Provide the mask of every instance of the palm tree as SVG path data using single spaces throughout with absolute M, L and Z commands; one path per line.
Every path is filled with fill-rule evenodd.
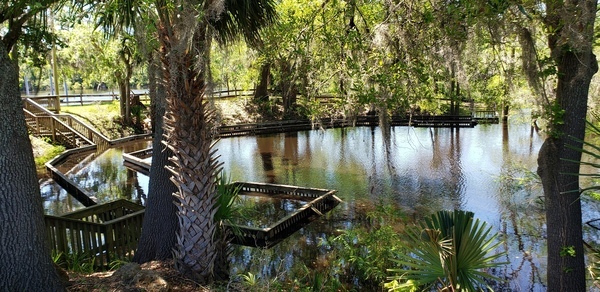
M 153 8 L 158 19 L 152 27 L 157 27 L 157 38 L 160 46 L 159 55 L 162 64 L 163 82 L 160 87 L 166 91 L 167 103 L 164 124 L 166 140 L 162 142 L 168 146 L 169 151 L 154 151 L 148 205 L 156 203 L 162 207 L 148 206 L 140 243 L 144 255 L 136 255 L 136 261 L 143 262 L 162 257 L 171 252 L 167 233 L 166 240 L 152 240 L 153 236 L 166 237 L 156 233 L 156 224 L 165 225 L 157 230 L 172 230 L 170 222 L 171 215 L 175 210 L 179 223 L 175 248 L 175 255 L 178 269 L 201 282 L 210 282 L 214 276 L 215 261 L 218 251 L 214 246 L 223 246 L 218 240 L 229 237 L 214 237 L 219 225 L 213 221 L 217 206 L 217 176 L 220 170 L 212 148 L 212 137 L 213 115 L 204 96 L 206 86 L 205 73 L 209 67 L 209 50 L 213 35 L 222 45 L 241 36 L 251 45 L 259 42 L 258 33 L 260 29 L 275 20 L 275 6 L 272 0 L 178 1 L 156 0 L 145 6 L 141 0 L 111 0 L 114 9 L 104 11 L 101 18 L 110 25 L 104 31 L 111 31 L 134 25 L 141 13 L 140 7 Z M 174 193 L 177 210 L 173 209 L 161 186 L 171 186 L 166 175 L 154 175 L 166 167 L 174 174 L 171 180 L 178 190 Z M 155 134 L 153 148 L 157 150 L 164 135 Z M 165 160 L 156 158 L 172 152 L 171 165 Z M 155 125 L 160 125 L 161 116 L 156 116 Z M 150 240 L 153 244 L 144 244 Z M 160 128 L 154 133 L 161 133 Z M 160 99 L 156 104 L 160 106 Z
M 393 281 L 385 285 L 392 290 L 412 290 L 425 287 L 434 288 L 443 291 L 477 291 L 477 288 L 486 287 L 485 278 L 498 279 L 480 270 L 493 267 L 503 264 L 494 261 L 503 254 L 494 252 L 501 242 L 495 242 L 496 234 L 491 235 L 491 228 L 486 226 L 485 222 L 474 220 L 472 212 L 456 210 L 454 211 L 440 211 L 420 223 L 407 229 L 408 241 L 406 248 L 410 253 L 400 255 L 401 259 L 396 262 L 404 267 L 388 270 L 398 275 L 392 277 Z
M 214 278 L 215 264 L 218 241 L 215 236 L 218 226 L 214 219 L 217 208 L 217 177 L 221 167 L 214 154 L 212 134 L 213 130 L 213 111 L 209 106 L 204 94 L 206 84 L 205 75 L 211 38 L 210 31 L 217 30 L 220 42 L 231 40 L 240 32 L 248 41 L 256 40 L 260 28 L 274 20 L 274 15 L 273 4 L 270 0 L 256 1 L 177 1 L 171 4 L 164 0 L 156 0 L 156 7 L 159 19 L 158 26 L 158 39 L 161 45 L 160 53 L 166 85 L 168 107 L 165 121 L 166 143 L 173 153 L 171 170 L 173 174 L 172 180 L 179 190 L 175 193 L 179 226 L 175 255 L 176 266 L 180 272 L 202 283 L 211 282 Z

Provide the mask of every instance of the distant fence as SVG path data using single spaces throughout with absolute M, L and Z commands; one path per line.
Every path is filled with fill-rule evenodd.
M 76 94 L 62 95 L 58 96 L 56 95 L 34 96 L 21 96 L 24 98 L 28 98 L 34 101 L 50 110 L 55 112 L 59 108 L 59 104 L 64 105 L 83 105 L 106 102 L 111 102 L 120 98 L 118 93 L 92 93 L 90 94 Z M 138 93 L 132 92 L 131 94 L 139 97 L 141 101 L 149 101 L 149 96 L 147 92 L 142 92 Z

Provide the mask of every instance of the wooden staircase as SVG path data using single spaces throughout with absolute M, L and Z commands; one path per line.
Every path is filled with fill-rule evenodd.
M 49 138 L 55 143 L 63 145 L 67 148 L 71 149 L 100 144 L 106 144 L 111 143 L 109 139 L 94 129 L 78 119 L 68 114 L 55 114 L 33 100 L 29 98 L 24 98 L 23 103 L 26 123 L 28 128 L 32 134 L 41 137 Z

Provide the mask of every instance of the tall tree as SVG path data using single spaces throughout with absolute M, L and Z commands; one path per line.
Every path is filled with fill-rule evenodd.
M 203 283 L 211 282 L 214 277 L 218 241 L 214 238 L 217 226 L 213 220 L 217 207 L 217 175 L 220 170 L 220 166 L 214 154 L 212 135 L 212 125 L 213 113 L 204 95 L 205 81 L 211 39 L 210 30 L 213 29 L 218 35 L 218 40 L 226 41 L 241 33 L 248 40 L 254 40 L 258 35 L 258 29 L 271 21 L 273 17 L 268 8 L 273 6 L 270 0 L 256 1 L 176 1 L 172 3 L 162 0 L 157 0 L 156 5 L 158 17 L 158 39 L 160 43 L 160 57 L 162 62 L 168 106 L 165 119 L 166 143 L 173 153 L 172 162 L 173 181 L 179 190 L 175 193 L 179 225 L 175 255 L 176 265 L 181 272 Z
M 176 199 L 172 196 L 178 190 L 170 178 L 172 174 L 169 170 L 172 166 L 167 167 L 172 153 L 171 149 L 164 145 L 164 118 L 167 106 L 166 95 L 166 83 L 158 50 L 157 33 L 157 12 L 151 5 L 152 1 L 138 0 L 111 0 L 94 7 L 98 25 L 101 26 L 107 37 L 115 37 L 128 31 L 135 31 L 135 39 L 140 55 L 146 56 L 149 87 L 149 94 L 151 101 L 151 114 L 153 138 L 152 143 L 153 151 L 150 172 L 149 188 L 142 231 L 133 261 L 143 263 L 155 260 L 165 260 L 173 257 L 173 250 L 176 244 L 176 235 L 179 229 L 177 216 Z M 121 108 L 123 114 L 126 105 L 122 103 Z
M 44 226 L 42 202 L 36 174 L 31 143 L 28 136 L 19 88 L 18 71 L 15 60 L 9 59 L 9 53 L 15 46 L 21 35 L 24 26 L 56 1 L 52 0 L 40 1 L 31 7 L 29 1 L 9 1 L 0 4 L 0 24 L 5 25 L 6 31 L 0 38 L 0 75 L 0 100 L 2 107 L 0 114 L 0 166 L 3 170 L 0 176 L 1 189 L 0 194 L 0 246 L 0 291 L 60 291 L 64 290 L 52 262 Z
M 572 161 L 581 161 L 581 152 L 573 149 L 580 149 L 585 135 L 585 124 L 589 88 L 592 76 L 597 72 L 598 66 L 596 58 L 592 51 L 597 4 L 596 0 L 580 1 L 545 1 L 544 22 L 548 35 L 548 43 L 552 59 L 555 63 L 557 75 L 556 92 L 555 100 L 549 105 L 550 113 L 550 134 L 541 147 L 538 158 L 538 173 L 541 177 L 545 196 L 548 244 L 548 262 L 547 275 L 549 291 L 585 291 L 585 267 L 582 234 L 582 217 L 578 176 L 572 174 L 579 173 L 579 164 Z
M 164 116 L 167 108 L 165 86 L 159 81 L 161 73 L 157 58 L 151 57 L 148 68 L 149 80 L 149 92 L 151 99 L 151 109 L 153 125 L 153 135 L 152 148 L 156 151 L 152 151 L 152 161 L 150 172 L 149 190 L 141 236 L 133 260 L 139 263 L 143 263 L 155 260 L 163 260 L 172 258 L 172 252 L 176 242 L 175 236 L 179 227 L 176 213 L 177 209 L 173 195 L 177 190 L 175 184 L 170 180 L 171 174 L 166 166 L 169 165 L 169 159 L 172 155 L 172 151 L 163 144 L 164 130 Z M 149 53 L 154 56 L 156 53 Z
M 139 26 L 144 23 L 136 18 L 146 16 L 147 7 L 144 0 L 111 0 L 95 3 L 91 7 L 96 11 L 97 21 L 97 25 L 103 29 L 105 37 L 110 38 L 116 38 L 120 40 L 120 47 L 118 51 L 118 62 L 123 67 L 117 69 L 114 74 L 120 91 L 120 110 L 124 125 L 132 126 L 131 111 L 132 101 L 130 84 L 134 68 L 141 60 L 137 47 L 144 45 L 150 41 L 145 42 L 137 36 L 143 35 L 136 32 L 144 28 Z

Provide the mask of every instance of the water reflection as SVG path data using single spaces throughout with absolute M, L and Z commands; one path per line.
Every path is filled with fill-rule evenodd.
M 388 143 L 378 128 L 355 128 L 305 132 L 258 137 L 241 137 L 221 140 L 217 145 L 226 170 L 230 172 L 235 180 L 262 181 L 284 184 L 337 189 L 349 205 L 355 200 L 388 201 L 413 209 L 447 209 L 462 208 L 476 211 L 482 206 L 496 206 L 495 200 L 484 187 L 493 183 L 493 174 L 499 173 L 498 154 L 494 148 L 489 149 L 487 142 L 496 143 L 492 136 L 494 131 L 469 129 L 418 129 L 399 127 L 393 129 Z M 496 144 L 501 145 L 501 138 Z M 480 127 L 496 127 L 496 125 Z
M 242 208 L 243 218 L 234 218 L 233 221 L 236 225 L 259 228 L 269 228 L 273 226 L 279 221 L 292 214 L 306 204 L 308 202 L 295 199 L 286 198 L 284 195 L 279 196 L 279 195 L 270 194 L 269 196 L 259 193 L 242 193 L 240 197 L 240 201 L 236 204 Z
M 500 125 L 480 125 L 473 129 L 440 129 L 392 127 L 389 136 L 378 128 L 353 128 L 322 131 L 300 132 L 292 136 L 283 134 L 264 137 L 241 137 L 219 141 L 218 145 L 226 168 L 236 180 L 255 181 L 269 180 L 276 183 L 336 189 L 344 202 L 334 210 L 328 219 L 308 226 L 269 251 L 261 251 L 245 248 L 237 249 L 235 255 L 236 269 L 240 271 L 262 271 L 264 277 L 285 274 L 300 260 L 309 266 L 327 253 L 318 244 L 319 240 L 326 241 L 337 234 L 336 230 L 361 224 L 367 206 L 381 202 L 394 204 L 413 213 L 415 218 L 427 215 L 436 210 L 455 208 L 474 211 L 477 217 L 488 222 L 497 231 L 501 232 L 506 243 L 502 248 L 508 253 L 505 259 L 509 264 L 492 272 L 510 283 L 494 283 L 495 287 L 510 290 L 544 290 L 545 259 L 544 214 L 537 198 L 541 195 L 541 189 L 532 187 L 516 189 L 508 188 L 514 181 L 502 181 L 497 179 L 503 175 L 517 175 L 516 171 L 522 168 L 530 172 L 535 170 L 538 150 L 543 140 L 537 133 L 531 134 L 528 123 L 516 123 L 504 127 Z M 265 170 L 263 161 L 266 156 L 273 167 Z M 254 152 L 261 155 L 247 155 Z
M 344 202 L 318 221 L 308 225 L 270 250 L 239 247 L 234 252 L 233 272 L 260 271 L 263 278 L 289 274 L 300 262 L 309 267 L 325 257 L 329 251 L 318 242 L 328 241 L 342 230 L 363 224 L 366 210 L 379 203 L 391 204 L 417 218 L 428 215 L 437 210 L 457 208 L 474 212 L 476 217 L 487 222 L 503 236 L 508 265 L 490 272 L 509 280 L 509 284 L 497 283 L 493 286 L 508 290 L 544 291 L 545 253 L 544 212 L 540 203 L 541 189 L 535 182 L 537 152 L 543 140 L 527 123 L 514 119 L 507 125 L 482 125 L 469 129 L 391 127 L 385 129 L 365 127 L 311 131 L 256 137 L 252 136 L 221 139 L 216 145 L 225 169 L 233 180 L 265 182 L 338 190 L 338 195 Z M 64 168 L 67 173 L 83 187 L 94 192 L 101 201 L 123 197 L 144 203 L 148 182 L 147 176 L 129 171 L 122 166 L 121 149 L 116 148 L 100 153 L 82 154 Z M 82 207 L 52 184 L 44 183 L 42 187 L 47 213 L 58 214 Z M 270 209 L 275 204 L 267 204 L 255 198 L 246 202 L 264 215 L 262 221 L 255 218 L 252 224 L 265 225 L 276 217 L 285 216 L 285 211 L 297 208 L 287 201 L 278 201 L 279 208 Z M 584 217 L 598 218 L 596 202 L 584 201 Z M 586 239 L 598 239 L 597 233 L 586 234 Z M 147 147 L 147 144 L 134 146 L 135 150 Z
M 144 175 L 128 169 L 123 166 L 122 153 L 144 149 L 148 147 L 148 141 L 125 144 L 119 147 L 102 150 L 85 152 L 70 156 L 69 160 L 56 167 L 76 183 L 79 187 L 95 195 L 95 199 L 99 204 L 121 198 L 144 204 L 148 182 L 148 177 Z M 44 213 L 58 215 L 85 207 L 70 196 L 52 180 L 44 180 L 40 182 L 42 196 L 44 197 Z

